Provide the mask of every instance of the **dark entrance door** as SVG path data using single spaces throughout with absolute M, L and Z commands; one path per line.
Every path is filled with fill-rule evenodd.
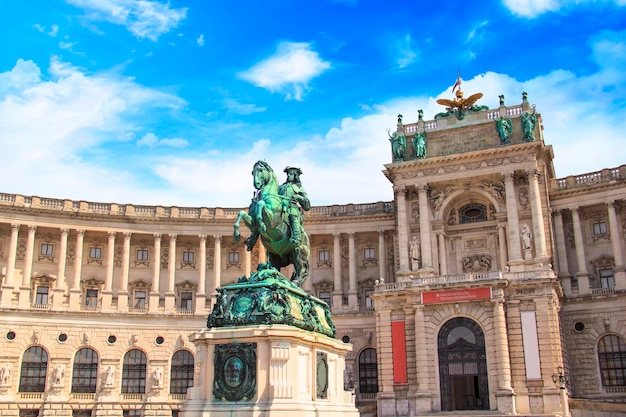
M 441 408 L 445 411 L 460 410 L 489 409 L 489 396 L 484 338 L 484 334 L 476 322 L 467 318 L 455 318 L 446 323 L 439 332 L 438 343 L 440 380 Z

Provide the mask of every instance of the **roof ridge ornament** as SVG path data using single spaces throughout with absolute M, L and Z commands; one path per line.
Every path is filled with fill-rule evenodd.
M 446 113 L 438 113 L 435 117 L 435 119 L 442 117 L 447 117 L 452 115 L 456 116 L 458 120 L 463 120 L 466 111 L 476 111 L 487 110 L 488 106 L 476 106 L 475 104 L 479 99 L 483 97 L 483 93 L 476 93 L 466 98 L 463 97 L 464 94 L 461 88 L 462 79 L 459 71 L 457 79 L 452 89 L 452 93 L 456 95 L 453 100 L 445 99 L 440 99 L 436 100 L 437 103 L 446 107 Z M 457 90 L 455 94 L 455 90 Z

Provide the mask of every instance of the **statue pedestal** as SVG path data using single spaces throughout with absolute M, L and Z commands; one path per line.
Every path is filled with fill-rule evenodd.
M 188 390 L 187 398 L 178 416 L 183 417 L 226 417 L 234 416 L 257 417 L 292 417 L 296 416 L 311 417 L 322 415 L 348 417 L 359 417 L 352 392 L 344 390 L 343 376 L 346 354 L 352 350 L 351 345 L 321 334 L 282 324 L 270 324 L 207 329 L 192 335 L 189 339 L 196 345 L 198 370 L 194 386 Z

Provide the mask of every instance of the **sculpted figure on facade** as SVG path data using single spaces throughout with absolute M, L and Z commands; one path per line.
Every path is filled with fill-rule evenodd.
M 531 250 L 532 248 L 532 233 L 530 228 L 528 224 L 523 224 L 521 231 L 521 236 L 523 249 L 526 250 Z
M 104 383 L 103 382 L 104 387 L 109 387 L 109 388 L 114 386 L 114 380 L 115 368 L 110 365 L 106 368 L 105 372 Z
M 412 236 L 414 237 L 410 243 L 410 250 L 411 260 L 418 263 L 419 264 L 421 256 L 420 248 L 420 243 L 416 236 Z
M 510 137 L 512 133 L 513 125 L 511 119 L 507 118 L 500 118 L 495 120 L 495 124 L 496 130 L 499 136 L 501 145 L 506 145 L 510 144 Z
M 11 376 L 11 367 L 10 363 L 6 363 L 1 369 L 0 367 L 0 385 L 1 385 L 5 386 L 10 384 Z
M 416 158 L 422 158 L 426 157 L 426 131 L 417 132 L 414 137 L 412 141 L 415 150 L 415 154 Z
M 152 386 L 155 388 L 161 388 L 163 384 L 163 371 L 161 367 L 156 367 L 152 373 Z
M 537 122 L 535 107 L 533 105 L 533 110 L 531 114 L 527 111 L 523 114 L 520 117 L 523 133 L 523 140 L 526 142 L 533 142 L 535 139 L 534 133 Z
M 481 183 L 481 188 L 492 196 L 501 207 L 505 204 L 504 193 L 504 185 L 492 182 L 484 181 L 486 182 Z
M 398 160 L 400 161 L 404 159 L 404 153 L 407 145 L 406 142 L 406 136 L 402 133 L 396 130 L 392 135 L 388 129 L 388 134 L 390 142 L 391 142 L 392 152 L 394 160 Z
M 59 364 L 55 367 L 55 368 L 53 372 L 53 385 L 60 386 L 64 385 L 63 384 L 64 380 L 65 369 L 63 365 Z

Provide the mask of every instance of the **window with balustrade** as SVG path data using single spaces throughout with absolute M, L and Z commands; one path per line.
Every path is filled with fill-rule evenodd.
M 48 363 L 48 354 L 41 346 L 34 346 L 27 349 L 23 355 L 21 367 L 19 387 L 19 392 L 45 392 L 46 379 Z
M 616 335 L 606 335 L 599 340 L 598 345 L 598 358 L 602 383 L 604 387 L 626 386 L 626 344 L 622 338 Z
M 36 287 L 35 300 L 35 304 L 40 305 L 47 305 L 49 302 L 49 286 L 39 285 Z
M 358 363 L 359 365 L 359 393 L 378 393 L 378 380 L 377 363 L 376 350 L 372 348 L 366 348 L 359 355 Z
M 170 394 L 186 394 L 188 388 L 193 387 L 194 369 L 194 358 L 192 353 L 186 350 L 178 350 L 172 357 L 170 377 Z
M 102 265 L 102 247 L 97 246 L 93 246 L 89 248 L 89 252 L 87 262 L 88 264 L 92 263 L 96 263 L 97 264 Z
M 73 367 L 71 391 L 74 393 L 96 393 L 98 374 L 98 366 L 99 360 L 98 355 L 92 348 L 82 348 L 75 354 Z
M 134 349 L 127 352 L 124 357 L 122 375 L 122 384 L 121 393 L 145 393 L 147 365 L 147 359 L 145 353 L 138 349 Z

